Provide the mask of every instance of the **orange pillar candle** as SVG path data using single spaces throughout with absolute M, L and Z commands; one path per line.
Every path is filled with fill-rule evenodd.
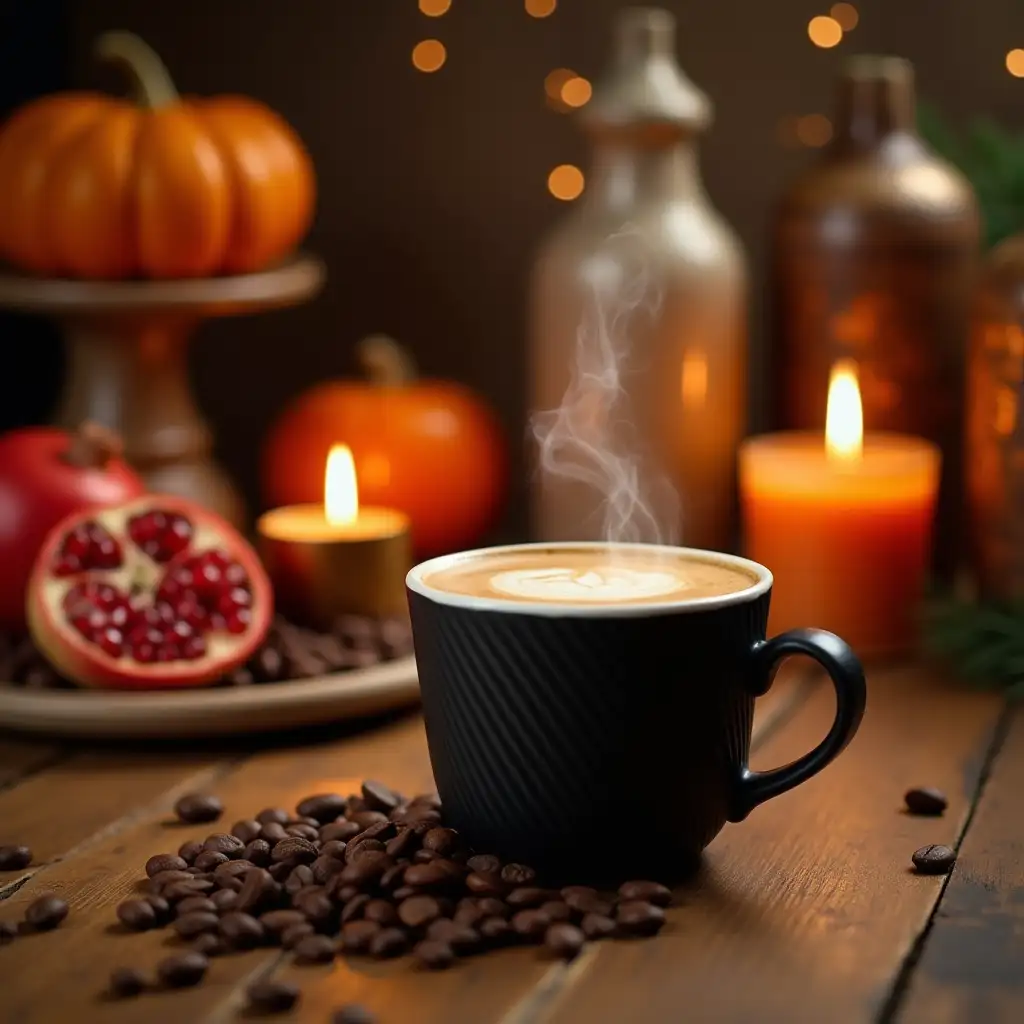
M 917 612 L 930 556 L 933 518 L 940 467 L 939 448 L 922 438 L 886 433 L 863 434 L 861 405 L 855 365 L 845 360 L 834 367 L 830 384 L 825 436 L 810 432 L 787 432 L 751 438 L 741 446 L 739 471 L 746 554 L 772 569 L 774 581 L 769 627 L 773 633 L 802 625 L 829 629 L 846 639 L 862 657 L 897 655 L 912 647 L 917 633 Z

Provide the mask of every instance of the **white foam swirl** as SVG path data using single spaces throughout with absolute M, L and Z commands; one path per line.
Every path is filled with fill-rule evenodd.
M 540 568 L 511 570 L 495 574 L 490 581 L 491 587 L 500 593 L 525 599 L 542 601 L 591 602 L 626 601 L 652 598 L 678 592 L 689 585 L 685 579 L 672 572 L 653 570 L 643 570 L 614 566 L 603 566 L 581 569 L 553 566 Z

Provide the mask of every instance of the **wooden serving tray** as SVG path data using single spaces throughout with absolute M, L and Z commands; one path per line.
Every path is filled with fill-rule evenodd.
M 287 729 L 367 716 L 418 701 L 419 688 L 414 655 L 372 666 L 295 681 L 249 685 L 240 687 L 140 692 L 85 690 L 29 690 L 0 682 L 0 727 L 49 736 L 88 738 L 151 739 L 184 739 Z

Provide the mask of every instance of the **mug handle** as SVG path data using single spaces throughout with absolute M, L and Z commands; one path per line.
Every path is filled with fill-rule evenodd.
M 863 669 L 857 657 L 845 641 L 827 631 L 815 629 L 794 629 L 757 644 L 752 648 L 749 681 L 755 696 L 762 696 L 771 686 L 780 663 L 788 656 L 802 654 L 811 657 L 826 670 L 835 688 L 837 703 L 836 716 L 829 732 L 822 742 L 810 752 L 786 766 L 763 772 L 755 772 L 744 766 L 738 780 L 728 820 L 734 823 L 743 820 L 754 807 L 795 787 L 818 773 L 840 754 L 856 733 L 865 711 L 866 691 Z

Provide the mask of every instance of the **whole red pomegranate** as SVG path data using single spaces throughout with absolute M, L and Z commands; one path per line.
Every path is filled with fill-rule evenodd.
M 32 570 L 27 605 L 29 627 L 39 648 L 62 674 L 85 686 L 138 689 L 199 686 L 215 681 L 250 658 L 266 634 L 273 612 L 272 588 L 256 553 L 231 525 L 212 513 L 183 499 L 157 494 L 104 510 L 76 513 L 61 521 L 47 537 Z
M 21 630 L 25 625 L 26 589 L 34 560 L 47 534 L 61 519 L 73 512 L 121 503 L 145 493 L 143 482 L 120 458 L 120 440 L 111 432 L 94 424 L 84 424 L 75 435 L 53 427 L 25 428 L 0 436 L 0 629 Z

